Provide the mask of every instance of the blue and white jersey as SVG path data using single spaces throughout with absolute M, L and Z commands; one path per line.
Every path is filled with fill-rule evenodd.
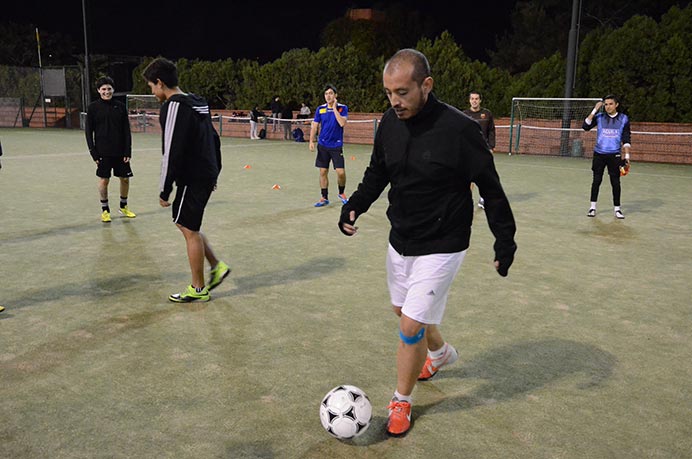
M 343 127 L 337 121 L 332 109 L 328 108 L 326 103 L 316 109 L 313 121 L 321 124 L 319 133 L 318 144 L 328 148 L 337 148 L 343 146 Z M 337 109 L 342 117 L 348 118 L 348 106 L 346 105 L 337 103 Z
M 618 113 L 612 117 L 605 113 L 598 113 L 593 119 L 590 125 L 585 122 L 583 126 L 585 130 L 589 130 L 597 125 L 597 138 L 594 152 L 601 154 L 620 154 L 622 145 L 630 143 L 631 136 L 629 118 L 624 113 Z

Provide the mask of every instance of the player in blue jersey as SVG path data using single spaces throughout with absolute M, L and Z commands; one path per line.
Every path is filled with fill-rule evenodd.
M 343 151 L 343 132 L 348 116 L 348 106 L 337 102 L 337 91 L 334 85 L 326 84 L 324 91 L 324 95 L 326 103 L 317 107 L 311 127 L 309 146 L 310 151 L 315 151 L 315 137 L 319 127 L 319 136 L 317 146 L 317 153 L 315 165 L 320 171 L 319 179 L 321 191 L 321 199 L 315 203 L 315 207 L 322 207 L 329 204 L 328 195 L 328 168 L 331 160 L 337 175 L 338 195 L 343 204 L 347 203 L 348 199 L 345 193 L 346 178 Z
M 620 179 L 620 166 L 629 165 L 630 155 L 630 144 L 631 136 L 629 118 L 623 113 L 618 113 L 619 101 L 615 95 L 608 95 L 603 100 L 598 102 L 583 124 L 583 129 L 587 131 L 597 126 L 597 138 L 592 161 L 593 180 L 591 186 L 590 207 L 587 214 L 588 217 L 595 217 L 597 199 L 604 171 L 607 167 L 612 189 L 614 212 L 615 217 L 619 219 L 625 219 L 620 207 L 621 188 Z M 599 111 L 604 106 L 605 113 Z M 624 150 L 624 160 L 620 154 Z

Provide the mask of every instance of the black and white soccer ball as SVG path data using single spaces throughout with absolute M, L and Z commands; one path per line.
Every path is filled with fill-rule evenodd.
M 350 385 L 341 385 L 334 388 L 327 393 L 320 404 L 320 419 L 325 430 L 333 436 L 340 439 L 350 439 L 358 436 L 365 432 L 369 426 L 372 414 L 372 406 L 368 397 L 360 388 Z

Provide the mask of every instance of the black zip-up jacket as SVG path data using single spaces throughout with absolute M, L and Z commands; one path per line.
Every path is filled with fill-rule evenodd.
M 88 105 L 85 127 L 86 139 L 90 154 L 95 161 L 102 157 L 131 157 L 132 141 L 128 115 L 125 105 L 119 101 L 99 99 Z
M 389 241 L 396 251 L 405 256 L 417 256 L 435 253 L 450 253 L 465 250 L 469 245 L 474 205 L 470 187 L 471 182 L 475 182 L 485 201 L 485 211 L 490 228 L 496 239 L 494 247 L 497 261 L 511 264 L 516 248 L 514 237 L 516 229 L 510 205 L 501 185 L 492 156 L 478 124 L 457 109 L 438 100 L 430 93 L 427 103 L 417 115 L 406 121 L 399 120 L 392 108 L 384 114 L 376 133 L 372 156 L 361 183 L 342 209 L 340 225 L 349 221 L 348 215 L 352 209 L 357 216 L 367 211 L 389 183 L 390 187 L 387 215 L 391 223 Z
M 163 156 L 160 183 L 160 198 L 167 202 L 173 187 L 174 181 L 178 187 L 195 183 L 199 184 L 210 183 L 215 184 L 221 169 L 221 162 L 220 139 L 212 124 L 209 108 L 206 101 L 202 98 L 193 94 L 175 94 L 162 105 L 159 118 L 162 130 L 163 146 Z

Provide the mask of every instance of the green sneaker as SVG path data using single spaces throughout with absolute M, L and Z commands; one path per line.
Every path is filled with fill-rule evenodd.
M 209 283 L 207 289 L 210 291 L 219 286 L 222 282 L 231 272 L 231 268 L 222 261 L 219 261 L 214 269 L 211 270 L 210 275 Z
M 198 301 L 201 302 L 205 302 L 210 300 L 209 290 L 205 287 L 201 292 L 197 293 L 195 289 L 192 285 L 189 285 L 184 292 L 180 293 L 173 294 L 168 297 L 169 301 L 180 303 L 186 303 Z

